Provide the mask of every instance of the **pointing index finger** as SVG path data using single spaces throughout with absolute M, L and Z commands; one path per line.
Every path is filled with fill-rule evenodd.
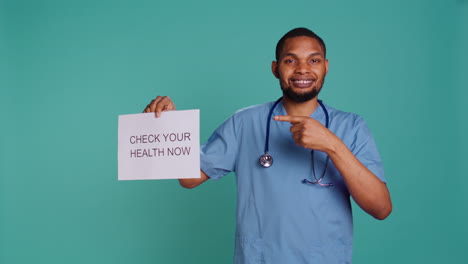
M 281 121 L 290 122 L 292 124 L 300 123 L 301 122 L 308 117 L 299 116 L 281 115 L 276 115 L 278 116 L 274 116 L 274 120 L 277 121 Z

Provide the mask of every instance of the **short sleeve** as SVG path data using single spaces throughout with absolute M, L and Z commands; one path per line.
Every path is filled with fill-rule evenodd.
M 386 182 L 382 161 L 375 142 L 373 137 L 366 123 L 363 119 L 359 117 L 356 121 L 355 126 L 355 132 L 352 144 L 351 144 L 350 148 L 354 155 L 371 171 L 378 177 L 381 181 Z
M 211 179 L 215 180 L 224 176 L 234 170 L 235 166 L 238 149 L 238 145 L 235 130 L 235 116 L 232 116 L 224 122 L 221 126 L 216 129 L 205 144 L 201 146 L 200 161 L 201 170 L 207 174 Z

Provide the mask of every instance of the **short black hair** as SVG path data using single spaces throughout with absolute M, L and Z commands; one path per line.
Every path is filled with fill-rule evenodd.
M 324 41 L 316 34 L 312 31 L 306 28 L 301 27 L 299 28 L 295 28 L 286 33 L 278 42 L 276 46 L 276 61 L 278 61 L 283 48 L 286 40 L 290 38 L 303 36 L 310 37 L 317 40 L 322 47 L 324 52 L 324 57 L 326 57 L 326 47 Z

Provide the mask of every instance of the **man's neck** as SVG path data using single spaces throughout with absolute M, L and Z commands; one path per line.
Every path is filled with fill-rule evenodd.
M 318 106 L 319 104 L 316 97 L 308 101 L 301 103 L 296 102 L 292 100 L 285 96 L 283 96 L 283 105 L 288 115 L 299 116 L 310 116 L 315 110 Z

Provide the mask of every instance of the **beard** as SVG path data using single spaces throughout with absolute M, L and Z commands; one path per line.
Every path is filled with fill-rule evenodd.
M 292 88 L 291 86 L 284 86 L 280 84 L 283 92 L 283 95 L 290 99 L 291 100 L 298 103 L 303 103 L 313 99 L 318 96 L 320 92 L 324 82 L 324 78 L 319 84 L 310 91 L 302 93 L 295 92 Z

